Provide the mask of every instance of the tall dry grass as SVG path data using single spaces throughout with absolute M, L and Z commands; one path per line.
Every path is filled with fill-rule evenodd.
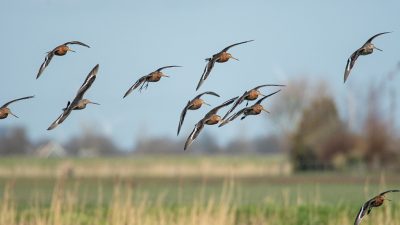
M 246 205 L 242 204 L 244 196 L 240 187 L 235 184 L 234 176 L 225 179 L 220 196 L 212 195 L 206 198 L 204 192 L 207 187 L 205 182 L 200 192 L 193 196 L 192 205 L 182 204 L 172 205 L 164 204 L 168 191 L 160 192 L 156 201 L 150 201 L 148 192 L 136 190 L 132 184 L 115 181 L 112 202 L 106 206 L 103 202 L 103 188 L 100 182 L 97 186 L 98 201 L 96 205 L 88 205 L 84 195 L 78 195 L 79 180 L 71 187 L 65 186 L 66 178 L 58 179 L 54 189 L 51 204 L 47 206 L 41 204 L 41 196 L 37 192 L 30 207 L 26 209 L 19 209 L 17 201 L 13 193 L 13 182 L 8 183 L 1 202 L 0 215 L 0 225 L 102 225 L 168 225 L 172 224 L 185 225 L 191 224 L 202 225 L 219 224 L 228 225 L 307 224 L 322 224 L 335 225 L 352 224 L 360 206 L 355 210 L 353 205 L 345 204 L 341 201 L 335 206 L 328 206 L 322 203 L 318 184 L 315 190 L 315 200 L 311 203 L 307 201 L 308 196 L 303 196 L 297 185 L 297 195 L 290 194 L 290 188 L 282 188 L 282 194 L 284 201 L 281 205 L 276 204 L 275 196 L 267 194 L 263 205 Z M 388 225 L 400 224 L 400 211 L 399 202 L 386 203 L 382 207 L 373 209 L 370 215 L 366 216 L 361 224 Z M 366 199 L 373 197 L 370 192 L 368 181 L 364 188 Z M 383 175 L 380 182 L 382 190 L 386 190 L 385 180 Z M 346 198 L 346 196 L 338 196 L 338 198 Z M 291 204 L 293 198 L 296 204 Z

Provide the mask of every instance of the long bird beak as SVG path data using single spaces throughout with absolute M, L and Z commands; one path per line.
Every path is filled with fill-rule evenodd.
M 168 77 L 168 78 L 170 77 L 163 74 L 160 76 Z
M 76 52 L 72 50 L 68 48 L 67 48 L 68 51 L 74 52 Z
M 16 117 L 16 118 L 20 118 L 18 117 L 12 113 L 10 112 L 8 113 Z
M 264 96 L 266 96 L 260 93 L 258 93 L 258 95 Z
M 231 56 L 228 57 L 239 61 L 238 59 Z
M 99 105 L 101 104 L 98 103 L 90 102 L 90 100 L 88 103 Z
M 225 123 L 225 121 L 221 119 L 218 119 L 221 121 Z
M 202 104 L 207 104 L 205 105 L 211 106 L 211 105 L 206 103 L 203 101 L 202 100 Z
M 263 108 L 262 109 L 262 110 L 270 114 L 270 112 L 269 112 Z
M 373 48 L 378 50 L 381 51 L 382 51 L 382 50 L 374 46 Z
M 386 200 L 390 201 L 392 200 L 390 200 L 385 197 L 383 198 Z

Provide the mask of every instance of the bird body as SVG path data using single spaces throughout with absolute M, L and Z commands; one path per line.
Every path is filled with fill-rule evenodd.
M 140 93 L 143 88 L 147 89 L 149 81 L 150 82 L 158 82 L 161 78 L 162 77 L 170 77 L 165 75 L 160 71 L 166 68 L 177 67 L 181 67 L 179 66 L 167 66 L 158 69 L 155 71 L 138 79 L 134 84 L 125 94 L 123 98 L 124 98 L 128 95 L 134 90 L 138 87 L 141 86 L 139 89 Z
M 378 207 L 382 205 L 385 199 L 386 200 L 391 201 L 385 197 L 386 192 L 387 193 L 394 192 L 400 192 L 400 190 L 390 190 L 385 192 L 384 192 L 366 202 L 366 203 L 363 204 L 355 220 L 354 225 L 358 225 L 366 214 L 368 215 L 373 207 Z
M 229 109 L 225 116 L 223 118 L 224 121 L 234 109 L 244 101 L 242 100 L 252 101 L 257 99 L 259 95 L 264 96 L 264 95 L 260 93 L 261 92 L 257 90 L 262 87 L 273 86 L 286 86 L 284 85 L 280 85 L 270 84 L 266 84 L 268 85 L 264 85 L 258 86 L 254 88 L 249 91 L 246 91 L 233 105 L 231 109 Z M 248 102 L 247 101 L 246 108 L 248 104 Z
M 227 47 L 218 53 L 213 55 L 212 58 L 206 58 L 206 62 L 207 60 L 208 62 L 202 75 L 196 90 L 198 90 L 203 83 L 207 78 L 209 75 L 211 71 L 214 66 L 215 62 L 217 62 L 221 63 L 226 62 L 231 58 L 237 60 L 239 59 L 234 58 L 231 54 L 226 52 L 227 51 L 232 47 L 236 46 L 237 45 L 253 41 L 255 40 L 248 40 L 250 41 L 246 41 L 234 44 Z
M 8 114 L 10 114 L 16 117 L 17 119 L 18 117 L 12 113 L 11 112 L 9 108 L 7 108 L 7 106 L 14 102 L 21 100 L 32 98 L 35 96 L 27 96 L 29 97 L 25 97 L 13 100 L 4 104 L 4 105 L 0 107 L 0 119 L 4 119 L 8 117 Z
M 252 106 L 248 107 L 245 108 L 240 110 L 220 124 L 219 127 L 221 127 L 232 121 L 241 115 L 244 114 L 244 116 L 240 119 L 242 120 L 246 118 L 246 116 L 251 115 L 257 115 L 261 113 L 261 111 L 265 111 L 265 112 L 269 113 L 268 111 L 264 109 L 262 105 L 261 106 L 262 101 L 271 96 L 279 92 L 281 90 L 279 90 L 262 98 L 258 101 Z
M 206 103 L 200 98 L 200 97 L 206 94 L 214 95 L 215 96 L 220 97 L 219 95 L 215 93 L 210 91 L 211 92 L 205 92 L 203 93 L 198 95 L 190 101 L 187 104 L 183 110 L 181 114 L 179 123 L 178 128 L 177 135 L 179 135 L 180 130 L 184 120 L 187 110 L 196 110 L 200 108 L 203 104 L 210 105 Z
M 37 75 L 36 79 L 40 78 L 39 77 L 43 72 L 47 66 L 48 66 L 54 55 L 61 56 L 65 55 L 68 52 L 66 51 L 76 52 L 72 50 L 66 45 L 72 44 L 76 44 L 84 46 L 90 48 L 89 46 L 81 42 L 77 41 L 71 41 L 73 42 L 68 42 L 56 47 L 51 51 L 47 52 L 47 54 L 45 58 L 45 60 L 42 64 Z
M 384 33 L 380 33 L 372 37 L 360 48 L 353 53 L 350 57 L 347 62 L 345 71 L 344 76 L 344 81 L 345 83 L 347 79 L 355 63 L 355 62 L 360 55 L 368 55 L 372 53 L 373 53 L 373 49 L 378 49 L 376 50 L 382 51 L 382 50 L 376 47 L 371 43 L 374 38 L 383 34 L 389 33 L 391 32 L 382 32 Z
M 219 106 L 216 107 L 210 111 L 205 115 L 203 119 L 202 119 L 196 124 L 194 129 L 190 135 L 189 136 L 185 144 L 184 149 L 185 150 L 190 146 L 200 133 L 203 128 L 204 128 L 204 124 L 211 125 L 217 124 L 220 121 L 224 122 L 221 118 L 220 116 L 216 115 L 219 109 L 220 109 L 234 102 L 238 97 L 235 97 L 225 102 Z
M 83 84 L 78 91 L 76 96 L 72 102 L 71 104 L 68 100 L 67 107 L 63 109 L 63 113 L 60 116 L 47 130 L 51 130 L 55 128 L 65 120 L 73 110 L 80 110 L 86 108 L 86 105 L 90 103 L 91 104 L 95 104 L 100 105 L 97 103 L 91 102 L 87 99 L 83 99 L 83 97 L 85 93 L 91 86 L 95 80 L 98 72 L 99 67 L 98 63 L 92 70 L 86 78 Z

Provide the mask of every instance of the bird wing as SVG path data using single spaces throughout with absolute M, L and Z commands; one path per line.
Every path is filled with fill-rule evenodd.
M 257 101 L 253 106 L 258 105 L 256 104 L 261 104 L 263 100 L 264 100 L 269 97 L 281 91 L 282 90 L 279 90 L 266 96 Z
M 392 33 L 390 32 L 382 32 L 384 33 L 380 33 L 375 35 L 368 40 L 364 45 L 371 43 L 373 39 L 377 37 L 378 36 L 383 35 L 381 34 Z
M 67 106 L 64 110 L 63 108 L 63 113 L 58 117 L 56 121 L 52 122 L 54 123 L 46 130 L 51 130 L 55 128 L 65 120 L 69 115 L 72 111 L 74 107 L 70 106 L 70 102 L 68 102 Z
M 232 121 L 241 115 L 247 110 L 252 109 L 252 107 L 249 107 L 242 109 L 237 112 L 222 123 L 218 126 L 221 127 Z
M 42 64 L 38 72 L 36 79 L 38 79 L 41 74 L 42 74 L 45 69 L 49 64 L 54 55 L 55 52 L 58 47 L 53 50 L 49 52 L 48 53 L 45 58 L 45 60 Z
M 208 118 L 214 114 L 216 114 L 218 111 L 220 109 L 227 106 L 235 101 L 239 96 L 236 97 L 231 99 L 214 108 L 207 113 L 204 118 Z
M 92 84 L 95 80 L 98 72 L 99 66 L 99 64 L 97 64 L 91 71 L 86 78 L 84 82 L 78 91 L 76 96 L 74 100 L 81 100 L 83 97 L 86 91 L 90 88 Z
M 189 136 L 185 144 L 184 149 L 185 151 L 186 149 L 186 148 L 190 146 L 197 137 L 201 131 L 204 127 L 204 125 L 206 121 L 207 120 L 203 119 L 201 120 L 196 124 L 194 129 L 190 135 Z
M 215 62 L 220 58 L 220 54 L 216 54 L 219 56 L 214 57 L 211 59 L 209 61 L 205 68 L 198 85 L 196 89 L 197 90 L 198 90 L 205 80 L 206 80 L 214 66 Z
M 150 74 L 148 75 L 146 75 L 138 79 L 134 84 L 125 94 L 123 98 L 124 98 L 128 95 L 134 90 L 138 87 L 145 81 L 152 76 L 154 75 Z
M 285 85 L 281 85 L 267 84 L 268 85 L 264 85 L 258 86 L 252 89 L 253 90 L 257 90 L 262 87 L 271 86 L 287 86 Z
M 210 92 L 205 92 L 196 96 L 192 101 L 196 99 L 199 99 L 202 95 L 207 94 L 213 95 L 219 97 L 221 97 L 219 95 L 214 92 L 208 91 Z
M 345 71 L 344 78 L 344 83 L 345 83 L 355 63 L 355 62 L 359 56 L 359 53 L 360 49 L 356 51 L 350 56 L 350 58 L 348 60 Z
M 230 48 L 235 46 L 238 45 L 249 42 L 253 41 L 255 40 L 248 40 L 250 41 L 246 41 L 234 44 L 227 47 L 222 50 L 221 52 L 225 52 L 229 50 Z
M 159 72 L 164 69 L 167 68 L 176 67 L 180 67 L 182 66 L 177 66 L 173 65 L 175 66 L 168 66 L 162 67 L 156 70 L 155 72 Z
M 249 92 L 246 91 L 233 105 L 231 109 L 229 109 L 225 116 L 221 119 L 225 120 L 226 116 L 227 118 L 228 116 L 237 106 L 241 104 L 244 98 L 249 95 Z
M 76 44 L 84 46 L 90 48 L 89 46 L 81 42 L 77 41 L 72 41 L 70 42 L 65 43 L 62 45 Z
M 400 192 L 400 190 L 391 190 L 384 192 L 378 195 L 385 195 L 386 193 L 395 192 Z
M 184 121 L 185 116 L 188 109 L 191 105 L 191 101 L 189 101 L 183 110 L 181 114 L 178 128 L 177 135 L 178 136 L 182 125 Z
M 363 204 L 355 220 L 354 225 L 358 225 L 361 221 L 370 207 L 371 203 L 376 199 L 372 199 Z
M 29 97 L 25 97 L 13 100 L 6 103 L 2 106 L 1 105 L 0 110 L 1 108 L 5 108 L 10 104 L 17 101 L 31 98 L 34 98 L 34 96 L 27 96 Z

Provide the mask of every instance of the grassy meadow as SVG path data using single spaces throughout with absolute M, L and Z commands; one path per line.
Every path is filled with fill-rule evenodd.
M 251 224 L 352 224 L 362 204 L 382 191 L 392 189 L 400 189 L 400 175 L 381 172 L 369 174 L 365 171 L 346 173 L 319 173 L 293 174 L 286 159 L 280 156 L 214 156 L 210 157 L 192 156 L 161 156 L 157 157 L 142 156 L 127 158 L 69 159 L 5 158 L 0 159 L 0 208 L 0 225 L 9 225 L 88 224 L 140 225 L 145 224 L 234 224 L 238 225 Z M 360 224 L 400 224 L 400 194 L 392 193 L 385 196 L 392 200 L 373 210 Z

